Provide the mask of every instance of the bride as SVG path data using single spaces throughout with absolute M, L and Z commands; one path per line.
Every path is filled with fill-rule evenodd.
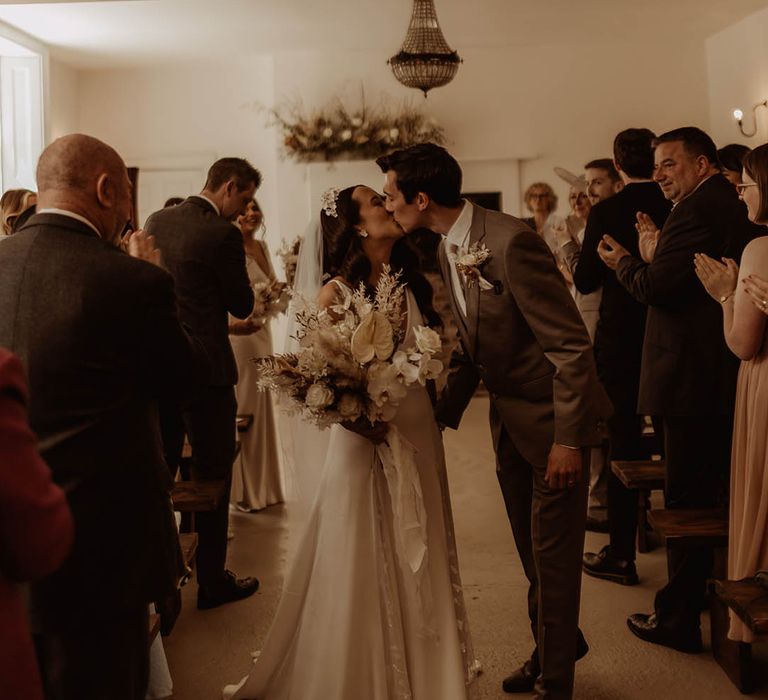
M 267 700 L 466 700 L 468 683 L 477 669 L 470 642 L 456 554 L 442 443 L 426 388 L 416 383 L 401 402 L 393 422 L 403 438 L 413 445 L 426 518 L 427 561 L 425 574 L 416 582 L 406 562 L 398 560 L 393 506 L 386 474 L 374 461 L 375 444 L 385 436 L 381 426 L 355 430 L 333 425 L 317 496 L 272 625 L 250 676 L 224 692 L 224 698 Z M 431 303 L 431 286 L 416 269 L 416 258 L 403 238 L 405 233 L 384 208 L 382 197 L 366 186 L 326 192 L 320 219 L 322 242 L 305 239 L 303 246 L 317 245 L 318 256 L 302 254 L 299 267 L 316 257 L 327 282 L 318 293 L 319 304 L 327 309 L 342 302 L 361 282 L 373 290 L 385 265 L 401 273 L 407 287 L 406 331 L 402 346 L 413 345 L 413 326 L 440 323 Z

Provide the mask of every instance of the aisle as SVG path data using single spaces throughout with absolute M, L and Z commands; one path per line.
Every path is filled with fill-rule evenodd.
M 487 399 L 474 399 L 459 432 L 446 431 L 445 438 L 461 566 L 477 655 L 486 669 L 473 689 L 471 700 L 497 700 L 522 696 L 505 695 L 500 688 L 501 678 L 530 653 L 532 645 L 525 606 L 526 581 L 519 565 L 496 479 L 487 423 Z M 231 518 L 236 537 L 230 544 L 229 566 L 240 575 L 255 574 L 262 580 L 259 593 L 248 600 L 199 613 L 195 607 L 196 585 L 185 588 L 183 610 L 172 636 L 164 640 L 175 685 L 174 700 L 219 700 L 221 687 L 247 673 L 251 650 L 256 650 L 267 629 L 279 595 L 286 560 L 295 543 L 296 519 L 287 507 L 278 506 L 257 514 L 234 513 Z M 661 549 L 639 557 L 640 586 L 624 587 L 585 577 L 583 584 L 582 627 L 592 650 L 577 666 L 577 700 L 724 700 L 741 697 L 708 653 L 691 656 L 639 642 L 626 628 L 625 619 L 630 612 L 648 612 L 654 593 L 665 577 L 665 558 Z M 606 535 L 587 534 L 587 548 L 597 550 L 606 542 Z M 768 699 L 768 686 L 751 698 Z

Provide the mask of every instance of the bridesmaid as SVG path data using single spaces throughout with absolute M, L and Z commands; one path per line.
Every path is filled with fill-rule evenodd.
M 257 389 L 255 366 L 251 359 L 271 355 L 273 351 L 270 327 L 251 318 L 241 321 L 230 317 L 229 331 L 232 346 L 238 366 L 239 380 L 235 390 L 239 414 L 252 414 L 255 420 L 247 432 L 241 435 L 241 451 L 233 467 L 232 500 L 239 511 L 248 512 L 260 510 L 270 505 L 284 502 L 283 475 L 279 459 L 273 399 L 270 393 Z M 262 211 L 254 199 L 237 222 L 242 234 L 246 258 L 246 264 L 251 284 L 276 279 L 265 240 L 257 238 L 257 232 L 264 229 Z
M 768 568 L 768 344 L 766 330 L 766 316 L 768 304 L 764 283 L 756 276 L 768 274 L 768 237 L 759 237 L 749 243 L 743 253 L 740 271 L 733 259 L 724 259 L 724 264 L 700 254 L 695 257 L 696 272 L 708 293 L 720 303 L 723 309 L 724 333 L 729 348 L 742 360 L 737 385 L 731 467 L 731 480 L 728 573 L 729 580 L 752 578 L 758 570 Z M 742 183 L 736 186 L 748 208 L 750 220 L 768 225 L 768 144 L 757 148 L 745 157 Z M 753 642 L 753 633 L 732 613 L 728 638 L 748 643 Z

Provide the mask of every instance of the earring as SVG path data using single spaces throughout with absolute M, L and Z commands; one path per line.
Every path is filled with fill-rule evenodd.
M 369 235 L 367 231 L 363 229 L 358 232 L 358 235 L 362 238 L 367 238 Z

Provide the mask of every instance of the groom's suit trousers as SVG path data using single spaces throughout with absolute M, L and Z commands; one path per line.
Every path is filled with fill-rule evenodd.
M 589 476 L 589 449 L 582 449 L 584 467 L 581 480 L 572 489 L 560 490 L 550 489 L 545 481 L 546 465 L 534 465 L 527 461 L 514 446 L 493 404 L 492 398 L 490 419 L 497 459 L 497 474 L 518 551 L 529 585 L 528 606 L 532 632 L 537 645 L 542 672 L 537 682 L 538 697 L 555 700 L 565 700 L 572 697 L 578 628 L 582 557 L 587 507 Z

